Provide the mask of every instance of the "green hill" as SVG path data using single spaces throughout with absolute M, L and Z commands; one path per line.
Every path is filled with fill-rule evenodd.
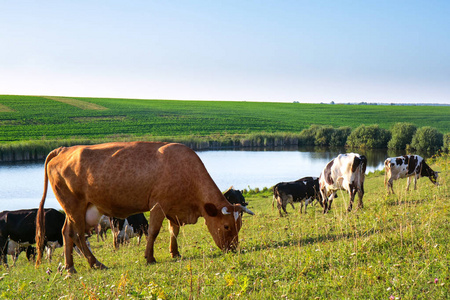
M 410 122 L 418 127 L 431 126 L 444 133 L 450 132 L 450 106 L 391 106 L 369 105 L 339 105 L 317 104 L 210 101 L 143 100 L 120 99 L 77 98 L 0 95 L 0 142 L 83 138 L 94 139 L 113 139 L 119 136 L 139 137 L 146 136 L 156 137 L 207 136 L 231 134 L 278 133 L 297 133 L 313 124 L 323 125 L 356 127 L 362 124 L 368 125 L 375 124 L 387 129 L 396 122 Z

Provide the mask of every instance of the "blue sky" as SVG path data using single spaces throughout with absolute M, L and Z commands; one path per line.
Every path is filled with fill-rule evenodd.
M 306 102 L 367 102 L 450 103 L 450 1 L 383 1 L 325 1 L 170 1 L 83 1 L 42 1 L 0 0 L 0 94 L 169 99 Z

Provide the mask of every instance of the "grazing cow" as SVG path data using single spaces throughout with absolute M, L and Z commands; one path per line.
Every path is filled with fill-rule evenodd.
M 9 240 L 8 243 L 7 254 L 11 255 L 13 260 L 14 265 L 16 261 L 21 252 L 25 251 L 26 252 L 26 256 L 29 261 L 34 260 L 35 254 L 35 247 L 32 246 L 28 244 L 21 245 L 12 240 Z
M 123 243 L 124 241 L 128 240 L 133 237 L 138 236 L 138 244 L 140 244 L 140 241 L 143 234 L 148 235 L 148 231 L 149 225 L 147 220 L 143 213 L 138 214 L 132 215 L 125 219 L 111 218 L 111 228 L 113 233 L 114 239 L 114 247 L 118 247 L 119 243 Z
M 286 207 L 289 202 L 294 210 L 295 208 L 292 202 L 300 202 L 300 211 L 302 214 L 303 202 L 305 206 L 305 212 L 306 214 L 307 205 L 313 202 L 316 198 L 321 204 L 322 202 L 319 189 L 319 181 L 317 177 L 305 177 L 298 180 L 290 182 L 281 182 L 276 184 L 273 188 L 273 198 L 272 207 L 275 200 L 276 201 L 280 216 L 283 216 L 281 210 L 282 208 L 286 215 L 287 215 Z
M 417 179 L 421 177 L 428 177 L 433 184 L 438 185 L 437 180 L 438 176 L 438 172 L 433 171 L 430 167 L 426 164 L 425 159 L 418 155 L 406 155 L 398 157 L 388 158 L 384 161 L 385 168 L 385 186 L 387 186 L 388 193 L 389 195 L 391 190 L 394 195 L 393 186 L 393 181 L 402 178 L 408 178 L 406 190 L 408 191 L 410 185 L 411 177 L 414 176 L 414 189 L 416 190 Z
M 35 244 L 35 240 L 37 209 L 22 209 L 24 210 L 8 211 L 4 211 L 0 213 L 0 243 L 1 257 L 4 264 L 7 264 L 6 246 L 9 239 L 17 243 L 22 246 Z M 57 241 L 62 245 L 63 241 L 62 234 L 62 228 L 65 221 L 65 217 L 64 214 L 54 209 L 45 209 L 45 213 L 43 213 L 46 223 L 46 234 L 43 238 L 42 242 L 44 246 L 51 241 Z
M 232 204 L 239 204 L 243 206 L 247 206 L 248 204 L 245 200 L 244 195 L 243 197 L 242 191 L 233 189 L 233 187 L 231 187 L 226 191 L 225 190 L 224 195 L 227 200 Z
M 337 190 L 346 190 L 349 194 L 350 198 L 348 211 L 351 211 L 356 192 L 358 193 L 359 203 L 359 208 L 363 208 L 363 202 L 365 173 L 367 164 L 367 160 L 365 156 L 353 153 L 339 155 L 328 163 L 320 175 L 319 179 L 320 191 L 323 201 L 324 213 L 326 213 L 331 207 L 332 202 L 336 195 Z
M 154 263 L 154 243 L 165 217 L 169 220 L 170 240 L 170 252 L 173 258 L 179 256 L 177 238 L 181 225 L 196 223 L 199 217 L 203 217 L 216 245 L 224 251 L 235 249 L 238 243 L 238 233 L 242 224 L 240 212 L 244 211 L 253 214 L 250 210 L 240 205 L 232 205 L 227 201 L 210 176 L 197 154 L 191 149 L 181 144 L 152 142 L 120 142 L 86 146 L 61 147 L 50 152 L 45 161 L 45 179 L 44 190 L 38 213 L 36 234 L 38 243 L 36 265 L 39 265 L 42 256 L 44 229 L 43 209 L 48 188 L 49 181 L 57 199 L 67 216 L 63 231 L 65 267 L 69 274 L 75 273 L 72 252 L 74 243 L 78 246 L 92 268 L 106 269 L 104 265 L 98 261 L 86 245 L 85 232 L 97 225 L 101 215 L 122 218 L 138 213 L 150 211 L 150 222 L 145 256 L 148 263 Z
M 99 242 L 99 236 L 103 241 L 106 239 L 107 235 L 107 230 L 111 228 L 110 218 L 104 215 L 102 215 L 97 226 L 94 228 L 97 236 L 97 242 Z

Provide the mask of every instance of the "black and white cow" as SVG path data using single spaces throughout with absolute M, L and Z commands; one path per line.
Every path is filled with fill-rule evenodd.
M 232 204 L 239 204 L 243 206 L 247 206 L 248 204 L 249 203 L 245 202 L 245 199 L 241 191 L 233 189 L 233 187 L 231 187 L 226 191 L 225 190 L 224 195 L 227 200 Z
M 425 159 L 418 155 L 405 155 L 400 157 L 387 158 L 384 163 L 385 167 L 385 187 L 387 185 L 388 193 L 392 192 L 394 195 L 393 186 L 393 181 L 402 178 L 408 178 L 406 190 L 408 191 L 409 189 L 411 179 L 414 175 L 414 189 L 416 189 L 417 179 L 421 177 L 429 177 L 430 181 L 436 185 L 438 185 L 437 179 L 439 173 L 434 171 L 426 164 Z
M 7 264 L 7 259 L 8 241 L 11 240 L 22 246 L 35 244 L 36 226 L 36 221 L 37 209 L 25 209 L 21 210 L 0 212 L 0 255 L 1 261 L 5 264 Z M 62 213 L 54 209 L 45 209 L 45 220 L 46 234 L 44 244 L 45 246 L 50 241 L 55 241 L 59 243 L 59 245 L 63 245 L 62 230 L 65 220 L 65 215 Z
M 110 219 L 108 216 L 104 215 L 102 215 L 96 228 L 93 229 L 95 230 L 97 237 L 97 242 L 99 242 L 99 236 L 103 242 L 106 239 L 107 235 L 107 230 L 111 228 L 111 224 Z
M 320 175 L 319 179 L 320 191 L 323 201 L 324 213 L 326 213 L 331 207 L 333 200 L 336 196 L 337 190 L 345 190 L 349 193 L 350 199 L 348 211 L 351 211 L 353 203 L 356 193 L 358 193 L 359 203 L 359 208 L 363 208 L 363 202 L 365 173 L 367 164 L 367 160 L 365 156 L 353 153 L 339 155 L 328 163 Z
M 286 215 L 287 214 L 286 207 L 289 202 L 294 210 L 295 208 L 292 202 L 300 202 L 300 212 L 302 214 L 303 202 L 305 206 L 305 212 L 306 214 L 307 205 L 313 202 L 316 198 L 321 204 L 322 202 L 319 189 L 319 181 L 317 177 L 305 177 L 298 180 L 290 182 L 281 182 L 276 184 L 273 188 L 273 198 L 272 207 L 274 201 L 276 201 L 280 216 L 283 216 L 281 210 L 282 208 Z
M 111 218 L 111 229 L 114 238 L 113 243 L 114 243 L 114 247 L 118 248 L 119 243 L 123 243 L 133 237 L 138 236 L 138 243 L 139 245 L 142 235 L 144 234 L 148 237 L 148 232 L 149 224 L 146 218 L 142 212 L 138 214 L 132 215 L 125 219 Z
M 11 255 L 13 260 L 14 265 L 16 261 L 21 252 L 26 252 L 26 256 L 29 261 L 30 261 L 34 260 L 36 251 L 35 247 L 32 246 L 28 244 L 29 245 L 21 245 L 12 240 L 9 240 L 7 246 L 7 254 Z

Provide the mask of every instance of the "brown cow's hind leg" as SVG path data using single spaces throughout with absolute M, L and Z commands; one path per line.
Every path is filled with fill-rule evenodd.
M 87 245 L 85 235 L 85 213 L 83 213 L 79 216 L 72 216 L 76 221 L 73 223 L 69 223 L 71 228 L 71 233 L 72 233 L 71 237 L 73 241 L 83 254 L 87 260 L 91 268 L 102 269 L 107 269 L 107 267 L 98 261 L 92 253 Z M 73 266 L 73 261 L 72 264 Z
M 171 254 L 172 258 L 179 257 L 181 257 L 180 252 L 179 254 L 178 247 L 177 238 L 180 230 L 180 226 L 175 222 L 169 221 L 170 242 L 170 245 L 169 250 Z
M 77 273 L 74 267 L 73 258 L 73 251 L 74 243 L 72 238 L 73 234 L 72 227 L 69 222 L 67 217 L 66 219 L 62 230 L 64 248 L 65 266 L 65 268 L 69 274 L 72 274 Z
M 156 263 L 154 256 L 154 243 L 160 231 L 165 215 L 159 205 L 155 205 L 150 212 L 148 235 L 147 244 L 145 254 L 146 259 L 148 264 Z

